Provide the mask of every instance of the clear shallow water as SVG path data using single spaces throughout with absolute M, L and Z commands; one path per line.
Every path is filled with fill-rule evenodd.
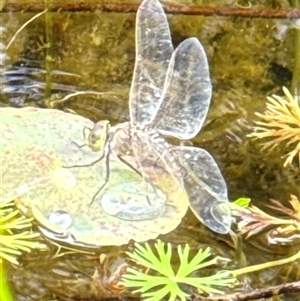
M 253 121 L 255 111 L 264 109 L 267 94 L 280 93 L 282 85 L 289 86 L 289 78 L 281 74 L 292 70 L 294 50 L 291 35 L 281 40 L 276 37 L 279 29 L 277 20 L 187 16 L 170 16 L 169 20 L 174 43 L 178 44 L 187 37 L 196 36 L 203 44 L 208 56 L 213 84 L 213 99 L 205 127 L 192 143 L 209 150 L 219 164 L 228 185 L 230 198 L 234 199 L 243 195 L 250 197 L 256 205 L 264 209 L 270 197 L 287 203 L 290 193 L 299 195 L 299 168 L 296 164 L 283 170 L 280 148 L 270 153 L 260 151 L 260 146 L 244 137 Z M 114 122 L 128 121 L 128 96 L 134 61 L 134 36 L 135 14 L 89 12 L 79 13 L 62 12 L 53 14 L 53 47 L 52 51 L 53 69 L 70 72 L 81 76 L 75 79 L 70 77 L 53 78 L 53 81 L 76 86 L 82 89 L 104 92 L 115 92 L 115 96 L 111 96 L 99 98 L 89 95 L 77 97 L 58 107 L 62 109 L 70 109 L 94 120 L 108 119 Z M 68 256 L 64 261 L 57 260 L 53 262 L 44 260 L 44 255 L 37 255 L 34 259 L 30 254 L 24 257 L 22 266 L 16 270 L 8 266 L 10 278 L 15 275 L 14 284 L 19 294 L 17 300 L 25 300 L 22 296 L 22 291 L 28 296 L 29 279 L 34 279 L 34 286 L 41 295 L 45 293 L 45 299 L 53 297 L 51 291 L 58 295 L 63 294 L 55 279 L 47 276 L 56 267 L 61 265 L 70 272 L 60 278 L 70 283 L 77 283 L 72 264 L 76 264 L 76 270 L 83 271 L 86 267 L 85 255 Z M 21 61 L 31 66 L 44 67 L 45 47 L 45 20 L 43 15 L 25 28 L 12 45 L 8 52 L 10 56 L 9 65 Z M 189 242 L 196 248 L 203 244 L 213 246 L 218 253 L 236 260 L 236 254 L 223 242 L 224 238 L 218 237 L 204 229 L 192 215 L 188 214 L 181 227 L 167 236 L 164 240 L 179 243 Z M 276 259 L 295 253 L 298 246 L 284 247 L 276 246 L 272 248 L 265 246 L 264 236 L 251 239 L 251 244 L 244 242 L 243 248 L 249 265 Z M 288 274 L 287 268 L 278 268 L 262 273 L 257 277 L 252 275 L 244 279 L 245 285 L 250 282 L 252 287 L 265 286 L 295 280 L 300 273 L 296 264 L 288 278 L 280 280 L 278 276 Z M 17 29 L 33 15 L 29 13 L 1 14 L 3 24 L 7 29 L 4 38 L 6 45 Z M 6 106 L 11 104 L 8 96 L 1 95 L 1 103 Z M 79 291 L 70 293 L 72 297 L 83 294 Z M 274 64 L 282 67 L 281 72 L 274 69 Z M 31 100 L 23 105 L 34 105 L 35 101 Z M 92 266 L 87 274 L 91 276 L 94 271 Z M 265 251 L 262 255 L 261 248 Z

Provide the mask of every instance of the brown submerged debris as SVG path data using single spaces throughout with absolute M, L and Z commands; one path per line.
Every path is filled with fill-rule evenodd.
M 300 281 L 296 281 L 294 282 L 288 283 L 267 287 L 269 288 L 263 288 L 257 289 L 247 292 L 230 294 L 222 296 L 214 297 L 205 297 L 199 296 L 194 295 L 191 299 L 191 301 L 238 301 L 255 300 L 263 298 L 269 298 L 273 296 L 277 296 L 279 295 L 292 293 L 296 292 L 300 292 Z

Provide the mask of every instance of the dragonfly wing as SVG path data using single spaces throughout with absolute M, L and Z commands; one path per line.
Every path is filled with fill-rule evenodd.
M 161 105 L 151 126 L 163 135 L 174 136 L 180 139 L 185 140 L 190 139 L 198 133 L 202 126 L 207 114 L 210 102 L 212 92 L 212 88 L 209 73 L 207 58 L 203 48 L 199 41 L 195 38 L 189 38 L 181 43 L 175 50 L 172 56 L 168 69 L 165 82 Z
M 137 133 L 134 129 L 130 130 L 130 123 L 124 123 L 116 126 L 111 129 L 112 140 L 111 142 L 114 152 L 120 160 L 130 168 L 128 172 L 133 173 L 134 181 L 127 181 L 124 178 L 124 182 L 110 189 L 104 193 L 101 199 L 101 205 L 104 211 L 108 214 L 124 220 L 138 221 L 157 218 L 163 215 L 165 211 L 166 195 L 162 193 L 147 181 L 143 181 L 140 176 L 143 176 L 143 170 L 140 166 L 140 162 L 134 151 L 131 132 Z M 142 136 L 147 135 L 142 132 Z M 134 178 L 138 177 L 138 181 Z M 120 173 L 119 169 L 117 173 Z
M 101 205 L 104 211 L 108 214 L 124 220 L 138 221 L 161 217 L 163 216 L 172 218 L 185 211 L 188 206 L 187 197 L 184 189 L 180 181 L 181 179 L 180 170 L 173 156 L 168 151 L 170 146 L 163 138 L 159 137 L 157 133 L 153 135 L 145 131 L 134 130 L 131 137 L 128 136 L 126 151 L 116 152 L 119 159 L 138 174 L 142 176 L 139 181 L 124 182 L 122 184 L 112 188 L 105 192 L 101 200 Z M 114 139 L 116 147 L 121 140 L 125 141 L 122 136 L 122 132 L 118 132 Z M 177 197 L 181 199 L 182 204 L 178 204 Z
M 211 155 L 205 150 L 200 148 L 180 146 L 173 146 L 171 152 L 178 162 L 179 165 L 183 167 L 182 176 L 186 192 L 189 198 L 191 209 L 199 220 L 212 230 L 218 233 L 224 234 L 229 232 L 231 224 L 231 217 L 227 195 L 227 189 L 225 181 L 216 163 Z
M 130 118 L 132 123 L 145 125 L 150 124 L 153 119 L 158 108 L 162 93 L 165 78 L 169 63 L 173 50 L 169 28 L 166 16 L 158 0 L 144 0 L 140 6 L 137 13 L 136 30 L 136 56 L 134 72 L 130 94 Z
M 158 193 L 161 192 L 168 194 L 168 190 L 178 190 L 184 191 L 181 181 L 181 171 L 177 164 L 176 160 L 169 151 L 170 145 L 161 137 L 156 134 L 152 135 L 145 132 L 140 131 L 132 137 L 132 143 L 134 155 L 137 159 L 140 168 L 140 172 L 143 177 L 145 182 L 149 183 L 156 189 Z

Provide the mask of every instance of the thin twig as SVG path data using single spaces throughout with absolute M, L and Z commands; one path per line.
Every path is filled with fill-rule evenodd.
M 215 15 L 220 16 L 226 16 L 230 17 L 234 16 L 252 18 L 271 18 L 294 19 L 300 18 L 300 9 L 275 9 L 245 8 L 227 8 L 191 6 L 173 5 L 167 5 L 163 7 L 166 13 L 173 14 L 194 15 L 211 16 Z M 75 12 L 82 11 L 80 12 L 99 10 L 105 12 L 133 13 L 137 11 L 139 4 L 135 4 L 123 3 L 119 4 L 101 3 L 78 3 L 56 2 L 50 4 L 49 10 L 53 12 L 62 11 Z M 3 6 L 2 12 L 39 12 L 44 9 L 44 5 L 41 3 L 8 3 Z
M 216 297 L 215 298 L 211 297 L 192 296 L 191 301 L 241 301 L 254 300 L 262 298 L 269 298 L 273 296 L 277 296 L 283 294 L 287 294 L 291 293 L 300 292 L 300 281 L 294 281 L 296 282 L 287 283 L 269 287 L 267 288 L 256 289 L 252 291 L 248 292 L 238 293 L 232 294 Z
M 91 94 L 99 96 L 115 96 L 116 94 L 112 92 L 104 92 L 86 91 L 78 91 L 67 95 L 61 99 L 53 100 L 52 99 L 49 103 L 49 106 L 52 108 L 67 101 L 69 99 L 75 96 L 80 95 L 86 95 Z
M 18 34 L 31 22 L 37 18 L 39 17 L 46 12 L 47 12 L 47 9 L 44 10 L 33 17 L 22 25 L 17 31 L 6 47 L 5 50 L 6 51 L 8 50 L 10 46 L 13 42 Z

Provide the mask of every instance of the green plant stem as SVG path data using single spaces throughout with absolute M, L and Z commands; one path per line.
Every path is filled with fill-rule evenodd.
M 294 95 L 295 91 L 300 89 L 299 85 L 300 81 L 300 30 L 298 29 L 294 29 L 293 32 L 294 36 L 295 50 L 295 57 L 294 66 L 293 75 L 291 83 L 291 87 L 290 89 L 292 94 Z
M 300 30 L 298 29 L 294 29 L 292 33 L 294 37 L 295 55 L 294 67 L 290 90 L 293 96 L 297 89 L 299 92 L 300 86 Z M 297 0 L 292 0 L 291 3 L 292 7 L 298 8 L 299 6 L 299 1 Z
M 13 301 L 14 300 L 11 292 L 6 279 L 6 274 L 5 270 L 3 266 L 3 264 L 0 260 L 0 300 L 11 301 Z
M 48 10 L 45 14 L 45 43 L 46 45 L 45 62 L 46 77 L 45 82 L 45 99 L 47 99 L 51 97 L 52 72 L 53 66 L 52 46 L 53 40 L 53 32 L 52 30 L 53 26 L 52 13 L 50 10 L 50 2 L 52 2 L 48 0 L 44 0 L 45 8 Z
M 265 263 L 247 267 L 236 270 L 230 271 L 231 274 L 235 277 L 239 276 L 240 275 L 253 272 L 258 271 L 269 268 L 274 267 L 280 265 L 286 264 L 297 260 L 300 259 L 300 250 L 299 252 L 292 256 L 287 258 L 275 261 Z

